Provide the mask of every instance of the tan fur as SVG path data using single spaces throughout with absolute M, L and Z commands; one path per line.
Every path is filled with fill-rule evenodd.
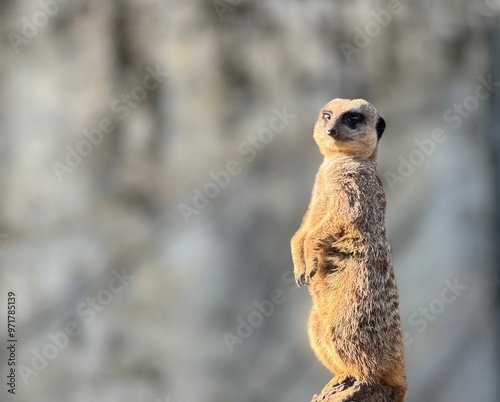
M 325 389 L 340 383 L 351 377 L 370 384 L 382 382 L 401 389 L 397 402 L 405 401 L 408 386 L 404 374 L 404 360 L 399 308 L 399 301 L 391 259 L 390 248 L 386 238 L 384 218 L 385 210 L 385 197 L 382 185 L 377 175 L 377 153 L 378 141 L 376 127 L 380 117 L 376 109 L 364 100 L 334 99 L 324 106 L 314 127 L 314 138 L 325 158 L 317 174 L 310 204 L 301 226 L 292 239 L 291 244 L 295 276 L 299 285 L 308 284 L 312 300 L 312 309 L 309 322 L 309 335 L 312 348 L 319 359 L 335 376 Z M 353 128 L 344 124 L 345 112 L 359 112 L 365 119 Z M 325 121 L 324 112 L 331 114 L 331 121 Z M 327 131 L 335 128 L 334 136 Z

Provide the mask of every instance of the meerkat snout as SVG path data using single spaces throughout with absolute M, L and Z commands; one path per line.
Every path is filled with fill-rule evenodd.
M 355 134 L 360 125 L 365 122 L 365 116 L 363 113 L 354 111 L 349 111 L 342 114 L 339 119 L 338 119 L 328 126 L 327 130 L 327 134 L 331 136 L 335 137 L 342 127 L 338 126 L 345 126 L 347 133 L 346 138 L 341 139 L 348 139 L 350 134 Z M 332 117 L 326 117 L 331 115 L 329 113 L 325 113 L 324 116 L 330 121 Z
M 337 134 L 337 128 L 335 126 L 331 126 L 331 127 L 327 129 L 327 134 L 333 137 Z

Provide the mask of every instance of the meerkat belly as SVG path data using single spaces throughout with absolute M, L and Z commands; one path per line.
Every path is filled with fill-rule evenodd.
M 334 373 L 338 373 L 345 370 L 345 362 L 341 355 L 337 352 L 343 348 L 338 346 L 346 343 L 344 337 L 339 337 L 336 333 L 340 323 L 347 317 L 352 317 L 353 314 L 352 309 L 353 305 L 352 300 L 352 296 L 354 292 L 355 284 L 348 272 L 343 271 L 336 274 L 335 282 L 326 280 L 316 281 L 312 281 L 309 289 L 312 296 L 312 306 L 308 328 L 308 333 L 311 345 L 316 355 L 327 368 Z
M 399 324 L 398 298 L 394 291 L 394 280 L 389 268 L 369 268 L 366 261 L 352 259 L 346 263 L 349 267 L 332 275 L 331 277 L 321 281 L 312 281 L 310 289 L 313 303 L 309 328 L 311 343 L 316 345 L 315 350 L 320 360 L 328 360 L 329 364 L 324 363 L 329 368 L 336 365 L 341 361 L 352 367 L 361 366 L 363 371 L 358 373 L 368 378 L 371 374 L 371 368 L 378 370 L 391 362 L 398 350 L 400 337 Z M 321 357 L 321 351 L 329 348 L 335 352 Z M 393 338 L 393 343 L 387 340 Z M 377 361 L 373 363 L 374 355 Z

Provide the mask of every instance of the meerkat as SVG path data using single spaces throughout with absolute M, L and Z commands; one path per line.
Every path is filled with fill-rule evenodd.
M 324 158 L 317 174 L 310 203 L 301 225 L 291 241 L 295 277 L 299 287 L 307 284 L 312 298 L 312 306 L 308 326 L 309 339 L 316 356 L 335 376 L 323 391 L 352 378 L 368 384 L 384 383 L 400 389 L 396 402 L 405 401 L 408 388 L 404 371 L 403 345 L 399 309 L 399 299 L 385 227 L 385 196 L 382 184 L 377 174 L 377 157 L 378 143 L 385 129 L 385 121 L 371 104 L 364 100 L 333 99 L 323 107 L 314 126 L 313 136 Z

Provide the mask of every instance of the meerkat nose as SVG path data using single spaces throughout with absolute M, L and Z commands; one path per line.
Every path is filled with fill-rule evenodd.
M 328 129 L 327 130 L 327 134 L 331 136 L 335 136 L 337 134 L 337 130 L 335 126 L 333 126 Z

